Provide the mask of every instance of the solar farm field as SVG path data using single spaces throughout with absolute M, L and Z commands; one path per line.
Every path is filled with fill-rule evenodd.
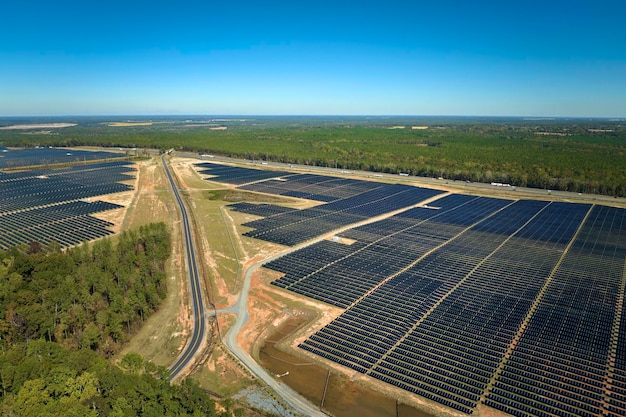
M 5 173 L 0 171 L 0 249 L 7 249 L 13 246 L 38 242 L 46 245 L 54 241 L 65 247 L 106 236 L 112 233 L 109 229 L 112 224 L 89 215 L 95 213 L 120 208 L 117 204 L 100 201 L 90 201 L 92 197 L 132 190 L 131 186 L 121 183 L 134 178 L 132 163 L 119 161 L 114 162 L 83 165 L 62 169 L 47 169 Z
M 126 157 L 124 153 L 119 153 L 103 151 L 87 151 L 40 147 L 42 148 L 12 149 L 0 148 L 0 169 L 14 168 L 45 165 L 65 163 L 71 163 L 100 160 L 117 159 Z
M 342 308 L 344 313 L 300 343 L 299 348 L 360 373 L 469 415 L 490 408 L 516 416 L 626 416 L 626 319 L 623 306 L 626 281 L 626 209 L 598 205 L 529 200 L 513 200 L 452 194 L 414 187 L 406 195 L 401 187 L 370 182 L 370 186 L 344 184 L 346 194 L 333 200 L 323 185 L 339 179 L 308 177 L 311 193 L 302 186 L 292 188 L 304 196 L 329 196 L 317 199 L 327 204 L 300 211 L 268 205 L 236 204 L 233 209 L 266 217 L 246 224 L 257 229 L 245 235 L 291 246 L 367 217 L 394 211 L 386 208 L 388 200 L 394 208 L 410 207 L 431 197 L 435 200 L 372 223 L 348 229 L 332 240 L 322 240 L 267 263 L 264 267 L 283 273 L 272 285 Z M 260 181 L 242 187 L 286 196 L 291 190 L 290 175 L 279 181 Z
M 312 208 L 301 210 L 286 210 L 282 208 L 274 208 L 272 215 L 243 225 L 255 229 L 244 234 L 246 236 L 284 245 L 293 246 L 333 230 L 377 216 L 413 205 L 442 193 L 438 190 L 402 185 L 396 185 L 308 174 L 297 175 L 278 171 L 265 171 L 208 163 L 195 164 L 203 174 L 206 169 L 218 176 L 209 180 L 238 184 L 240 189 L 298 198 L 304 198 L 326 203 Z M 256 210 L 247 205 L 244 210 Z M 267 206 L 258 210 L 268 210 Z
M 626 258 L 626 210 L 609 207 L 534 201 L 510 201 L 455 195 L 436 201 L 441 210 L 417 208 L 384 220 L 347 231 L 340 236 L 355 240 L 352 246 L 326 240 L 266 264 L 266 267 L 286 274 L 272 284 L 346 309 L 342 315 L 302 343 L 300 347 L 337 363 L 469 414 L 481 403 L 515 415 L 622 415 L 626 412 L 623 327 L 624 262 Z

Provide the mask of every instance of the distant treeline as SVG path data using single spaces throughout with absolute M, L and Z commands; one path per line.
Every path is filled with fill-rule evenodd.
M 8 131 L 0 133 L 0 143 L 6 145 L 52 145 L 59 146 L 94 145 L 170 149 L 222 155 L 240 158 L 395 173 L 478 182 L 498 182 L 527 187 L 619 196 L 626 196 L 626 127 L 619 122 L 595 121 L 552 121 L 541 124 L 534 122 L 461 124 L 457 123 L 422 126 L 391 126 L 336 122 L 328 126 L 305 124 L 236 124 L 223 131 L 211 131 L 206 128 L 164 124 L 144 127 L 114 128 L 99 124 L 61 129 L 56 135 L 22 135 Z

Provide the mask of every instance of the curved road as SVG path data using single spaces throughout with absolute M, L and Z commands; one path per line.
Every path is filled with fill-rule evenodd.
M 238 345 L 236 338 L 248 319 L 247 303 L 252 273 L 264 263 L 286 254 L 283 252 L 275 256 L 256 263 L 246 271 L 242 288 L 237 303 L 227 310 L 234 312 L 237 316 L 236 322 L 228 332 L 224 341 L 227 348 L 257 377 L 262 380 L 296 411 L 302 414 L 313 417 L 328 417 L 322 411 L 289 387 L 272 376 Z M 170 380 L 174 379 L 191 361 L 201 345 L 206 333 L 206 319 L 202 294 L 195 256 L 195 249 L 187 212 L 173 177 L 166 163 L 164 154 L 161 159 L 181 212 L 186 255 L 191 289 L 191 299 L 193 308 L 194 326 L 192 335 L 183 352 L 169 369 L 171 373 Z M 292 247 L 289 251 L 297 249 Z
M 190 223 L 186 209 L 175 182 L 165 160 L 165 153 L 161 158 L 164 168 L 180 209 L 182 221 L 184 240 L 184 249 L 186 254 L 187 266 L 189 274 L 191 301 L 193 312 L 194 324 L 191 337 L 180 356 L 177 359 L 169 368 L 170 374 L 170 380 L 176 378 L 181 371 L 189 364 L 199 349 L 205 337 L 206 331 L 206 323 L 203 298 L 202 293 L 195 255 L 195 250 Z
M 254 360 L 246 351 L 241 348 L 237 342 L 237 336 L 248 319 L 247 302 L 250 285 L 251 277 L 254 271 L 263 264 L 284 255 L 285 251 L 270 258 L 265 259 L 256 263 L 246 270 L 243 285 L 237 303 L 232 307 L 237 317 L 236 323 L 231 327 L 225 337 L 224 342 L 228 349 L 257 377 L 262 380 L 287 403 L 296 411 L 307 416 L 324 417 L 328 417 L 321 410 L 285 384 L 278 380 Z

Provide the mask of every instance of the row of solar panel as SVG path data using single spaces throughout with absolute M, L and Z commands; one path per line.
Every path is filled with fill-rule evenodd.
M 110 163 L 102 163 L 55 170 L 48 169 L 6 174 L 0 175 L 0 191 L 3 197 L 0 203 L 0 248 L 7 249 L 13 246 L 35 242 L 48 244 L 54 241 L 65 247 L 75 245 L 87 240 L 97 239 L 112 234 L 109 228 L 113 224 L 90 216 L 90 214 L 120 208 L 119 205 L 99 201 L 89 202 L 76 200 L 133 189 L 132 187 L 116 182 L 133 178 L 126 173 L 134 169 L 128 162 L 119 161 Z
M 25 149 L 9 149 L 0 155 L 0 169 L 14 168 L 32 166 L 37 166 L 49 164 L 70 163 L 104 159 L 116 159 L 126 157 L 125 153 L 120 153 L 101 151 L 86 151 L 65 149 L 47 148 L 29 148 Z
M 281 171 L 272 171 L 249 168 L 238 167 L 218 164 L 207 162 L 195 164 L 199 169 L 199 173 L 205 175 L 209 175 L 208 180 L 238 185 L 287 175 L 291 175 L 290 173 Z
M 546 212 L 541 216 L 534 217 L 535 225 L 532 222 L 528 225 L 533 225 L 531 234 L 528 228 L 524 229 L 524 233 L 518 233 L 511 244 L 511 246 L 523 246 L 523 249 L 528 252 L 526 260 L 521 262 L 517 259 L 516 264 L 527 265 L 530 270 L 537 269 L 534 265 L 538 259 L 546 263 L 545 259 L 541 259 L 541 250 L 549 251 L 551 260 L 549 263 L 552 266 L 545 266 L 538 271 L 540 277 L 535 286 L 535 294 L 537 293 L 559 258 L 558 253 L 563 250 L 563 244 L 571 239 L 572 235 L 576 229 L 572 224 L 579 224 L 588 208 L 584 206 L 570 206 L 566 207 L 559 205 L 553 205 L 552 209 Z M 459 345 L 462 341 L 458 336 L 460 328 L 454 328 L 454 323 L 447 327 L 453 327 L 452 331 L 442 332 L 440 327 L 432 328 L 437 331 L 432 335 L 433 339 L 429 339 L 436 344 L 436 337 L 441 338 L 442 334 L 454 335 L 454 339 L 449 342 L 453 346 Z M 514 319 L 511 327 L 514 331 L 508 330 L 509 343 L 519 326 L 530 308 L 528 301 L 525 306 L 522 306 L 521 311 L 514 315 Z M 471 344 L 472 349 L 477 349 L 477 339 L 474 334 L 484 333 L 485 329 L 469 326 L 470 331 L 467 335 L 466 343 Z M 354 326 L 348 336 L 351 340 L 360 341 L 360 345 L 367 345 L 368 339 L 363 337 L 365 333 L 354 333 Z M 543 219 L 555 218 L 561 218 L 562 228 L 552 224 L 550 227 L 540 226 Z M 333 322 L 329 327 L 334 333 L 332 340 L 340 340 L 343 335 L 336 333 L 337 323 Z M 485 343 L 489 342 L 492 347 L 497 338 L 489 334 L 485 334 Z M 468 304 L 471 304 L 472 300 L 464 299 L 459 303 L 466 312 L 468 309 Z M 415 351 L 425 347 L 417 345 L 412 347 L 412 349 L 397 349 L 405 353 Z M 450 317 L 445 314 L 437 320 L 437 323 L 449 323 Z M 372 311 L 368 311 L 368 323 L 377 323 L 384 322 L 376 319 L 372 319 Z M 527 280 L 519 279 L 525 277 L 522 270 L 522 275 L 516 278 L 506 280 L 509 284 L 513 283 L 517 280 L 523 282 Z M 529 245 L 530 237 L 534 237 L 535 241 L 541 242 L 541 244 L 535 246 Z M 367 330 L 369 335 L 378 332 L 371 326 Z M 479 288 L 480 280 L 474 279 L 475 280 L 470 284 Z M 356 309 L 362 303 L 367 302 L 368 298 L 366 298 L 349 311 Z M 368 354 L 375 351 L 370 344 L 367 349 Z M 362 358 L 358 359 L 363 368 L 367 369 L 366 363 L 362 363 Z M 381 332 L 382 337 L 387 337 L 390 332 Z M 474 278 L 480 275 L 478 270 L 471 276 Z M 433 369 L 426 369 L 428 375 L 432 375 Z M 510 254 L 516 252 L 512 250 L 503 258 L 506 259 Z M 453 362 L 457 364 L 462 363 L 456 358 Z M 547 247 L 546 242 L 551 243 L 553 247 Z M 495 316 L 494 324 L 498 322 L 499 318 Z M 348 355 L 348 357 L 359 357 L 358 353 L 357 355 Z M 440 362 L 443 357 L 435 355 Z M 494 255 L 494 262 L 498 262 L 497 256 Z M 380 350 L 380 343 L 376 343 L 376 347 Z M 525 298 L 529 299 L 529 293 L 526 293 Z M 574 213 L 572 216 L 567 217 L 568 213 Z M 561 217 L 557 217 L 556 213 L 561 213 Z M 513 302 L 510 302 L 509 305 L 517 305 Z M 505 265 L 506 268 L 510 268 L 510 265 Z M 524 284 L 524 288 L 527 289 L 527 284 Z M 459 370 L 457 374 L 463 375 Z M 476 359 L 473 357 L 470 363 Z M 426 328 L 426 324 L 421 324 Z M 507 326 L 500 327 L 506 329 Z M 501 345 L 505 345 L 504 340 Z M 495 364 L 499 364 L 499 359 Z M 566 217 L 562 217 L 564 213 Z M 493 272 L 490 276 L 494 276 Z M 372 296 L 377 293 L 375 291 Z M 489 329 L 489 325 L 485 328 Z M 507 250 L 502 253 L 507 253 Z M 503 357 L 500 354 L 499 358 Z M 491 330 L 495 329 L 495 326 Z

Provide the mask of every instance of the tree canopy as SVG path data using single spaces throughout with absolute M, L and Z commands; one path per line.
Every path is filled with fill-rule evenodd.
M 157 417 L 168 416 L 218 416 L 214 403 L 191 379 L 186 379 L 179 385 L 169 385 L 166 369 L 142 362 L 131 371 L 125 371 L 112 364 L 90 349 L 65 349 L 60 344 L 41 340 L 16 343 L 8 350 L 0 353 L 0 381 L 2 388 L 0 395 L 0 413 L 4 416 L 36 417 L 59 416 L 91 417 L 102 416 L 118 417 L 133 416 Z
M 170 251 L 169 235 L 164 222 L 142 226 L 138 231 L 122 232 L 115 247 L 109 238 L 94 242 L 91 246 L 84 245 L 62 252 L 57 249 L 48 250 L 30 245 L 26 250 L 15 248 L 0 253 L 0 344 L 6 349 L 17 343 L 40 339 L 56 342 L 67 348 L 90 348 L 108 357 L 115 353 L 147 316 L 155 311 L 166 294 L 165 263 Z
M 139 327 L 146 317 L 157 310 L 166 293 L 165 262 L 170 253 L 170 237 L 165 223 L 154 223 L 120 235 L 115 244 L 108 238 L 61 252 L 59 245 L 30 244 L 0 252 L 0 415 L 25 417 L 70 416 L 152 417 L 171 416 L 231 416 L 230 409 L 218 414 L 214 401 L 191 380 L 186 378 L 180 385 L 170 385 L 168 370 L 145 361 L 136 352 L 126 355 L 115 365 L 108 360 Z

